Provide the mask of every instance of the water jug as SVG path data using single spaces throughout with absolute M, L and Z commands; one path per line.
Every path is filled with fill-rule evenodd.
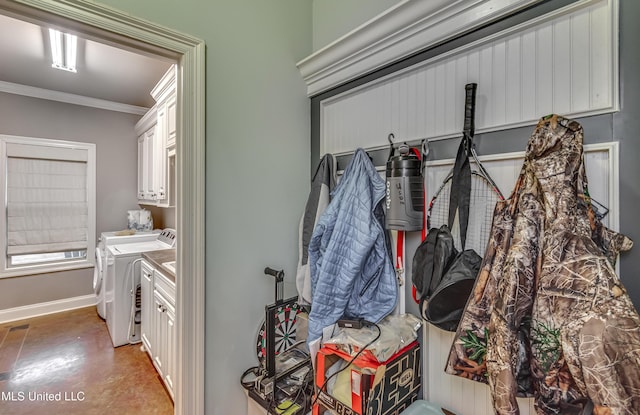
M 421 230 L 423 226 L 424 198 L 423 177 L 421 173 L 422 163 L 418 156 L 412 153 L 407 145 L 400 145 L 399 150 L 400 155 L 390 157 L 386 165 L 386 228 L 391 230 L 414 231 Z

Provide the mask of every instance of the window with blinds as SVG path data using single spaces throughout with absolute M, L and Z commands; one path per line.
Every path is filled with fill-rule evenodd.
M 90 266 L 94 259 L 88 254 L 93 252 L 95 245 L 95 145 L 91 144 L 10 136 L 0 136 L 2 147 L 2 181 L 5 204 L 3 208 L 5 219 L 2 231 L 4 235 L 3 242 L 2 275 L 21 275 Z

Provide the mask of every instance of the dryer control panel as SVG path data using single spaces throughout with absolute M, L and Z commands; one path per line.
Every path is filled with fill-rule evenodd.
M 166 244 L 170 246 L 171 247 L 175 247 L 176 241 L 176 230 L 170 228 L 166 228 L 162 230 L 162 231 L 158 236 L 157 240 Z

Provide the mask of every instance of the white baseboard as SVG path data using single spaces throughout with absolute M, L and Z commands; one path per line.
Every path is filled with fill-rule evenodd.
M 49 314 L 96 305 L 97 299 L 94 293 L 89 295 L 81 296 L 35 304 L 7 309 L 0 311 L 0 324 L 18 320 L 26 319 Z

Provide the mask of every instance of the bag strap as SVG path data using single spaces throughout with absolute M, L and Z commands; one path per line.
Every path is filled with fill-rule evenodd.
M 451 187 L 448 217 L 448 227 L 452 229 L 457 210 L 459 217 L 461 246 L 461 250 L 465 250 L 466 237 L 469 218 L 470 197 L 471 183 L 471 171 L 468 154 L 471 143 L 469 138 L 465 136 L 461 141 L 458 150 L 454 166 Z
M 463 137 L 459 146 L 454 166 L 451 188 L 449 210 L 448 224 L 450 229 L 452 229 L 457 209 L 459 214 L 461 249 L 463 252 L 465 247 L 469 216 L 471 181 L 471 171 L 469 159 L 475 128 L 475 107 L 477 83 L 470 83 L 465 85 L 465 112 L 463 128 Z
M 427 233 L 426 214 L 427 203 L 426 196 L 426 189 L 423 189 L 423 206 L 422 219 L 421 242 L 425 241 Z M 411 147 L 411 149 L 421 161 L 421 174 L 423 173 L 424 159 L 420 151 L 414 147 Z M 412 297 L 415 303 L 419 305 L 420 300 L 417 296 L 417 290 L 415 285 L 412 285 Z M 422 174 L 423 180 L 423 187 L 424 185 L 424 175 Z

